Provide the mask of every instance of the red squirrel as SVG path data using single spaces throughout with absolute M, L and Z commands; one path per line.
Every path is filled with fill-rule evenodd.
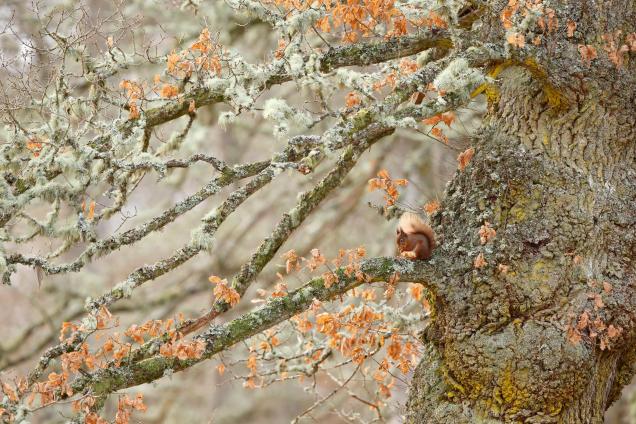
M 428 225 L 417 215 L 406 211 L 400 218 L 397 230 L 396 239 L 397 251 L 400 256 L 415 260 L 420 260 L 427 259 L 431 256 L 432 252 L 435 247 L 435 237 L 432 228 Z

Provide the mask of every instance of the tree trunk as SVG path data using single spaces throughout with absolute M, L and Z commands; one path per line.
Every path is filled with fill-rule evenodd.
M 636 2 L 629 0 L 585 2 L 551 2 L 561 25 L 557 33 L 543 39 L 542 44 L 522 50 L 519 57 L 501 66 L 494 89 L 489 90 L 489 111 L 486 123 L 474 141 L 475 157 L 450 183 L 441 210 L 432 218 L 442 242 L 432 259 L 441 271 L 431 281 L 434 303 L 433 319 L 426 336 L 427 351 L 414 376 L 407 409 L 409 423 L 487 423 L 510 422 L 541 423 L 602 423 L 605 411 L 634 374 L 636 306 L 636 67 L 625 54 L 621 70 L 605 55 L 601 36 L 622 29 L 622 37 L 636 29 Z M 503 37 L 500 18 L 505 1 L 487 11 L 481 31 L 487 40 Z M 577 44 L 596 44 L 599 58 L 588 65 L 582 61 Z M 497 235 L 483 245 L 478 231 L 488 221 Z M 564 27 L 569 20 L 577 23 L 575 35 L 568 38 Z M 487 265 L 477 268 L 474 261 L 481 253 Z

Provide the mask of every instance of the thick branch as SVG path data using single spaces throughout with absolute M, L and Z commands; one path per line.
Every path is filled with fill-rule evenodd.
M 349 45 L 334 48 L 319 56 L 320 71 L 326 73 L 338 68 L 348 66 L 361 66 L 375 64 L 398 58 L 409 56 L 432 47 L 448 48 L 452 45 L 447 31 L 439 31 L 435 34 L 424 32 L 417 35 Z M 225 88 L 214 90 L 206 88 L 196 88 L 189 93 L 164 105 L 145 111 L 146 127 L 153 127 L 171 121 L 189 113 L 188 109 L 190 101 L 194 101 L 197 107 L 223 102 L 227 99 L 224 94 Z M 292 76 L 283 70 L 270 75 L 264 84 L 263 89 L 292 80 Z M 125 125 L 132 129 L 136 120 L 128 120 Z M 309 61 L 310 57 L 305 57 L 305 64 Z

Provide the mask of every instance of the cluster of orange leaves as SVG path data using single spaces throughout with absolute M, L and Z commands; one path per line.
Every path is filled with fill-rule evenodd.
M 395 5 L 395 0 L 353 0 L 345 1 L 323 0 L 270 0 L 265 3 L 271 3 L 289 10 L 303 11 L 309 8 L 319 9 L 323 6 L 327 14 L 316 22 L 316 28 L 324 33 L 331 33 L 338 29 L 343 29 L 342 41 L 356 42 L 360 36 L 369 36 L 374 35 L 377 26 L 383 23 L 391 29 L 386 36 L 401 36 L 407 33 L 407 21 L 404 15 Z
M 362 100 L 359 94 L 354 92 L 349 92 L 346 96 L 345 102 L 346 106 L 346 108 L 351 109 L 360 105 L 362 101 Z
M 43 147 L 43 143 L 39 141 L 36 137 L 31 137 L 33 138 L 29 138 L 26 144 L 26 148 L 30 151 L 35 158 L 39 157 L 41 151 Z
M 222 69 L 221 62 L 221 47 L 213 41 L 208 29 L 204 28 L 195 42 L 188 48 L 180 52 L 172 51 L 167 57 L 167 74 L 178 79 L 190 78 L 194 72 L 206 72 L 210 74 L 220 75 Z M 144 97 L 144 89 L 145 83 L 141 84 L 130 80 L 123 80 L 120 84 L 120 88 L 125 89 L 130 120 L 140 117 L 140 104 Z M 158 74 L 154 76 L 152 90 L 162 98 L 169 99 L 179 96 L 179 86 L 162 82 L 161 76 Z M 195 107 L 194 100 L 190 100 L 189 113 L 194 112 Z
M 359 261 L 366 255 L 366 250 L 363 246 L 353 249 L 339 249 L 338 255 L 330 261 L 337 268 L 343 267 L 343 272 L 348 279 L 353 276 L 360 282 L 366 281 L 367 277 L 361 270 Z M 327 259 L 323 256 L 319 249 L 312 249 L 310 252 L 311 256 L 309 259 L 299 256 L 293 249 L 282 255 L 285 260 L 285 266 L 287 274 L 293 271 L 300 271 L 304 266 L 309 272 L 313 272 L 321 266 L 327 264 Z M 334 272 L 330 270 L 321 274 L 325 287 L 328 288 L 339 281 L 338 275 Z M 272 293 L 272 297 L 277 297 L 277 293 L 282 296 L 286 295 L 286 286 L 279 282 L 276 292 Z M 284 287 L 285 291 L 279 290 L 280 287 Z M 278 273 L 279 279 L 283 277 Z
M 623 329 L 619 326 L 614 326 L 613 324 L 607 325 L 600 316 L 594 318 L 593 314 L 605 307 L 602 297 L 602 293 L 609 294 L 613 289 L 612 285 L 608 282 L 600 282 L 591 279 L 588 283 L 591 288 L 601 287 L 601 293 L 597 292 L 588 293 L 588 299 L 593 300 L 594 306 L 594 312 L 590 313 L 588 310 L 584 310 L 578 317 L 571 316 L 576 319 L 576 323 L 570 323 L 567 328 L 567 337 L 570 342 L 574 344 L 580 343 L 584 337 L 588 340 L 593 341 L 598 339 L 601 350 L 611 349 L 611 342 L 621 336 Z
M 13 403 L 17 403 L 28 391 L 28 386 L 26 378 L 22 377 L 15 382 L 14 383 L 14 387 L 7 383 L 0 380 L 0 390 L 9 401 Z M 14 422 L 14 415 L 10 412 L 4 408 L 0 408 L 0 421 L 3 415 L 8 415 L 9 422 Z
M 428 16 L 419 20 L 415 22 L 415 25 L 418 26 L 430 28 L 435 28 L 444 29 L 448 28 L 448 24 L 446 20 L 440 15 L 434 11 L 429 11 Z
M 519 0 L 509 0 L 507 5 L 501 12 L 500 19 L 505 29 L 510 30 L 514 25 L 513 19 L 521 9 L 521 15 L 522 19 L 531 14 L 540 14 L 537 23 L 542 32 L 550 34 L 555 32 L 558 29 L 559 25 L 555 10 L 544 6 L 543 0 L 527 0 L 523 2 Z M 507 36 L 507 42 L 512 45 L 519 48 L 523 48 L 526 44 L 526 40 L 524 35 L 518 32 L 510 32 Z M 532 41 L 533 44 L 540 45 L 542 41 L 540 36 L 536 36 Z M 568 27 L 568 34 L 574 31 L 569 22 Z
M 262 340 L 257 346 L 250 346 L 250 354 L 246 361 L 246 366 L 250 372 L 243 385 L 244 387 L 252 389 L 256 388 L 257 384 L 256 380 L 259 376 L 258 369 L 258 365 L 256 351 L 260 350 L 264 353 L 273 351 L 275 347 L 279 346 L 280 342 L 273 329 L 271 329 L 264 332 L 266 340 Z M 225 368 L 222 363 L 217 368 L 221 374 L 224 372 Z M 280 378 L 285 378 L 287 373 L 283 372 Z
M 318 313 L 317 308 L 314 309 L 316 331 L 326 337 L 327 346 L 338 351 L 343 357 L 348 358 L 355 364 L 360 365 L 369 357 L 385 347 L 386 353 L 373 377 L 378 385 L 379 390 L 385 397 L 389 397 L 392 381 L 387 384 L 386 379 L 389 375 L 390 365 L 396 366 L 403 374 L 412 369 L 417 357 L 417 349 L 408 336 L 399 334 L 398 330 L 392 327 L 385 320 L 384 314 L 376 311 L 364 303 L 376 300 L 376 291 L 371 288 L 362 290 L 354 290 L 351 296 L 360 297 L 364 302 L 359 306 L 349 304 L 340 311 L 334 313 L 326 312 Z M 295 320 L 298 329 L 303 332 L 309 331 L 312 325 L 307 316 L 298 316 Z M 307 361 L 316 360 L 317 353 Z M 414 296 L 422 296 L 415 289 Z
M 129 109 L 129 119 L 137 119 L 140 115 L 140 103 L 144 96 L 144 90 L 141 84 L 130 80 L 123 80 L 120 84 L 120 88 L 124 89 L 126 93 L 128 107 Z
M 480 240 L 481 244 L 484 245 L 494 238 L 496 235 L 496 230 L 493 229 L 491 224 L 488 221 L 484 221 L 484 223 L 480 228 L 479 232 Z
M 449 128 L 450 128 L 455 119 L 455 114 L 452 112 L 447 112 L 430 117 L 423 120 L 422 123 L 426 125 L 432 126 L 431 133 L 434 137 L 448 144 L 448 138 L 441 129 L 438 125 L 441 121 Z
M 145 337 L 154 338 L 161 336 L 165 336 L 167 341 L 161 345 L 159 351 L 160 355 L 167 357 L 174 357 L 181 360 L 202 358 L 201 357 L 205 349 L 205 343 L 200 340 L 196 340 L 188 341 L 182 340 L 183 335 L 174 328 L 175 323 L 174 319 L 169 319 L 165 321 L 159 320 L 150 320 L 141 325 L 132 324 L 123 334 L 128 337 L 140 345 L 145 344 Z M 130 352 L 132 346 L 128 344 L 125 353 Z M 116 360 L 122 360 L 118 356 Z
M 490 241 L 496 237 L 496 231 L 488 221 L 485 221 L 483 225 L 480 228 L 478 232 L 480 239 L 480 243 L 483 245 L 487 244 Z M 474 260 L 473 265 L 475 269 L 479 269 L 486 266 L 488 264 L 482 251 Z M 504 265 L 502 266 L 506 268 L 501 268 L 501 264 L 498 268 L 503 274 L 507 274 L 508 267 Z
M 208 29 L 204 28 L 201 32 L 197 41 L 192 44 L 189 48 L 179 53 L 174 51 L 169 54 L 167 58 L 167 73 L 175 77 L 180 78 L 190 77 L 195 72 L 205 71 L 211 74 L 220 75 L 222 70 L 221 61 L 221 47 L 214 41 L 213 41 Z
M 126 395 L 119 398 L 118 403 L 118 410 L 116 414 L 115 420 L 115 424 L 128 424 L 133 410 L 145 412 L 147 408 L 146 407 L 143 402 L 143 395 L 140 393 L 136 395 L 136 397 L 131 399 Z
M 387 346 L 387 353 L 390 360 L 397 363 L 402 372 L 406 373 L 411 367 L 415 349 L 411 342 L 402 342 L 402 336 L 397 335 L 384 321 L 384 314 L 373 311 L 367 304 L 357 307 L 351 304 L 347 305 L 342 311 L 335 313 L 317 313 L 320 303 L 315 301 L 311 309 L 315 316 L 315 327 L 318 332 L 328 337 L 328 346 L 339 351 L 344 357 L 351 358 L 354 363 L 361 364 L 372 350 L 385 344 L 385 337 L 382 333 L 392 334 L 390 338 L 391 343 Z M 330 262 L 336 267 L 343 267 L 345 275 L 349 277 L 355 276 L 358 281 L 364 281 L 368 279 L 360 269 L 360 261 L 366 254 L 366 250 L 362 246 L 355 249 L 339 249 L 338 255 Z M 314 326 L 308 317 L 309 312 L 305 312 L 292 318 L 298 330 L 302 333 L 308 333 Z M 360 290 L 355 289 L 350 293 L 355 297 L 359 297 L 364 301 L 373 301 L 377 298 L 374 288 Z M 293 250 L 284 254 L 288 270 L 298 269 L 299 257 Z M 327 261 L 316 249 L 312 249 L 312 259 L 307 260 L 307 268 L 311 270 L 315 269 L 315 262 L 323 264 Z M 384 295 L 386 299 L 391 299 L 400 275 L 396 273 L 389 279 Z M 329 271 L 321 275 L 327 288 L 339 280 L 334 272 Z M 422 285 L 412 285 L 410 292 L 415 300 L 422 301 Z M 315 352 L 314 357 L 307 360 L 314 360 L 320 352 Z M 424 302 L 424 306 L 428 308 L 428 302 Z
M 479 253 L 477 257 L 474 260 L 473 265 L 475 269 L 479 269 L 486 266 L 488 264 L 486 260 L 485 259 L 483 252 L 481 253 Z
M 60 394 L 69 397 L 74 395 L 69 380 L 80 371 L 89 371 L 99 368 L 103 369 L 112 366 L 119 367 L 123 359 L 132 352 L 133 344 L 122 340 L 121 334 L 116 332 L 107 336 L 102 344 L 93 353 L 89 349 L 88 343 L 83 342 L 73 351 L 62 354 L 60 358 L 61 366 L 60 372 L 50 372 L 46 381 L 36 382 L 29 388 L 30 395 L 26 402 L 31 406 L 39 394 L 41 406 L 58 401 Z M 141 325 L 133 324 L 122 334 L 141 346 L 149 338 L 164 337 L 164 341 L 159 350 L 160 356 L 173 357 L 183 360 L 202 357 L 206 344 L 200 340 L 188 341 L 181 340 L 183 336 L 176 328 L 174 319 L 163 320 L 150 320 Z M 117 318 L 113 317 L 106 307 L 102 306 L 94 317 L 96 321 L 96 328 L 90 330 L 81 325 L 65 321 L 60 328 L 60 341 L 69 345 L 81 338 L 85 339 L 94 331 L 110 329 L 119 326 Z M 126 396 L 120 398 L 115 423 L 120 424 L 128 423 L 133 410 L 146 411 L 140 394 L 132 400 Z M 85 422 L 89 423 L 102 424 L 108 422 L 90 410 L 94 403 L 92 396 L 85 396 L 73 402 L 75 412 L 85 412 Z M 13 391 L 10 397 L 15 401 L 28 391 L 24 382 L 25 387 L 17 391 Z M 101 333 L 96 333 L 95 340 L 100 340 Z M 183 322 L 181 314 L 178 321 Z
M 409 182 L 405 179 L 392 179 L 388 171 L 382 168 L 377 174 L 377 178 L 373 178 L 368 181 L 368 188 L 371 192 L 381 188 L 385 193 L 384 198 L 386 202 L 386 207 L 394 206 L 399 197 L 398 186 L 406 186 Z
M 85 216 L 88 221 L 92 221 L 94 217 L 96 202 L 92 200 L 89 204 L 88 213 L 86 211 L 86 204 L 85 200 L 83 200 L 81 206 L 81 208 L 83 216 Z
M 143 402 L 143 394 L 139 393 L 133 398 L 131 398 L 127 395 L 121 396 L 118 401 L 118 405 L 114 423 L 117 424 L 129 424 L 133 410 L 144 412 L 148 409 Z M 101 417 L 91 409 L 95 403 L 95 398 L 92 396 L 86 396 L 77 400 L 72 403 L 73 410 L 78 413 L 83 411 L 84 415 L 84 424 L 109 424 L 109 421 Z
M 235 289 L 228 285 L 227 279 L 222 279 L 217 276 L 210 276 L 209 281 L 214 284 L 214 288 L 213 292 L 216 300 L 218 302 L 222 301 L 228 304 L 232 307 L 239 303 L 240 297 L 239 293 Z
M 601 37 L 604 43 L 603 48 L 608 55 L 608 57 L 613 64 L 618 68 L 622 67 L 624 62 L 625 54 L 630 51 L 632 52 L 636 52 L 636 33 L 628 33 L 625 38 L 625 43 L 621 44 L 620 39 L 621 41 L 622 31 L 618 30 L 613 33 L 603 34 Z
M 636 52 L 636 33 L 630 33 L 626 35 L 622 43 L 621 44 L 622 30 L 618 30 L 613 33 L 607 33 L 602 35 L 601 38 L 603 41 L 603 49 L 607 54 L 609 59 L 617 68 L 621 68 L 624 64 L 625 56 L 628 52 Z M 593 60 L 598 58 L 598 51 L 593 45 L 585 44 L 578 44 L 578 50 L 584 63 L 585 63 L 589 66 Z
M 338 312 L 329 312 L 322 310 L 322 303 L 315 298 L 308 310 L 295 316 L 290 319 L 299 333 L 306 334 L 313 330 L 324 337 L 325 347 L 335 350 L 355 364 L 360 365 L 369 357 L 385 349 L 385 355 L 373 376 L 379 392 L 383 397 L 390 397 L 394 379 L 391 373 L 391 368 L 396 367 L 405 373 L 412 369 L 419 353 L 409 335 L 401 334 L 386 321 L 383 311 L 375 309 L 369 302 L 376 302 L 378 295 L 376 288 L 355 288 L 347 293 L 350 297 L 360 299 L 360 305 L 350 303 Z M 332 265 L 343 270 L 344 275 L 362 282 L 369 280 L 360 268 L 360 260 L 367 254 L 363 246 L 355 249 L 340 249 L 336 257 L 329 260 L 317 249 L 312 249 L 310 258 L 301 257 L 296 251 L 291 250 L 282 255 L 287 273 L 303 270 L 314 272 L 321 266 Z M 281 343 L 271 329 L 264 340 L 250 348 L 250 354 L 245 364 L 250 371 L 243 386 L 250 388 L 259 387 L 258 358 L 257 352 L 271 352 Z M 314 340 L 310 339 L 304 345 L 305 354 L 302 359 L 313 369 L 324 357 L 324 347 L 317 347 Z M 410 295 L 427 310 L 431 309 L 423 294 L 423 285 L 413 283 L 409 288 Z M 399 278 L 399 274 L 394 274 L 389 280 L 384 295 L 386 299 L 390 299 L 394 292 Z M 338 275 L 330 270 L 321 275 L 327 288 L 339 281 Z M 286 295 L 286 285 L 278 283 L 272 297 Z M 279 376 L 282 380 L 287 378 L 287 371 L 281 371 Z M 258 295 L 266 297 L 266 292 L 262 289 Z M 224 372 L 225 367 L 219 364 L 219 372 Z M 295 377 L 302 379 L 302 374 Z M 368 366 L 362 372 L 367 372 Z
M 413 60 L 409 58 L 402 58 L 398 64 L 397 69 L 387 73 L 384 78 L 380 80 L 375 82 L 372 87 L 373 90 L 379 92 L 384 87 L 390 87 L 393 89 L 396 87 L 398 78 L 409 75 L 415 72 L 418 68 L 417 63 Z
M 441 207 L 441 203 L 437 200 L 433 200 L 428 202 L 423 206 L 424 211 L 430 216 L 431 215 L 438 211 Z

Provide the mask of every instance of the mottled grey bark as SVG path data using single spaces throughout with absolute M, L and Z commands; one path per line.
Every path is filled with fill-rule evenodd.
M 432 258 L 438 271 L 431 288 L 435 294 L 434 317 L 426 337 L 428 351 L 415 374 L 408 404 L 408 421 L 414 423 L 479 423 L 516 422 L 539 423 L 602 423 L 604 413 L 633 375 L 636 298 L 636 96 L 634 55 L 628 56 L 621 70 L 602 56 L 601 35 L 620 29 L 624 34 L 636 30 L 636 3 L 632 0 L 585 2 L 549 2 L 559 19 L 560 29 L 541 45 L 524 49 L 524 55 L 505 63 L 490 94 L 488 118 L 474 144 L 476 153 L 468 167 L 451 181 L 440 211 L 432 218 L 442 242 Z M 507 2 L 490 2 L 480 31 L 487 38 L 502 37 L 500 14 Z M 587 68 L 578 54 L 577 44 L 596 45 L 600 57 Z M 495 238 L 482 246 L 478 232 L 486 220 L 498 231 Z M 568 19 L 578 23 L 573 38 L 566 35 L 565 26 Z M 488 265 L 476 269 L 473 261 L 481 252 Z M 623 333 L 607 335 L 610 324 Z M 580 322 L 586 312 L 591 323 Z M 501 264 L 510 267 L 506 273 L 497 266 Z M 575 330 L 582 336 L 577 344 Z

